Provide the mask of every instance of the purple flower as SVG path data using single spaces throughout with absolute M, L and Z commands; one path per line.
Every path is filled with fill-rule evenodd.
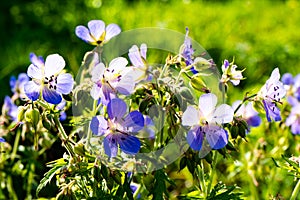
M 128 56 L 133 66 L 132 68 L 134 77 L 133 78 L 135 82 L 139 82 L 140 81 L 149 79 L 147 72 L 148 68 L 146 61 L 147 45 L 143 43 L 142 45 L 141 43 L 140 49 L 135 45 L 132 46 L 129 50 Z
M 297 99 L 296 99 L 293 97 L 289 97 L 288 101 L 289 101 L 292 106 L 291 111 L 288 117 L 285 122 L 286 125 L 291 127 L 291 132 L 294 134 L 300 134 L 300 104 Z
M 183 114 L 182 119 L 182 124 L 185 126 L 192 126 L 187 135 L 187 141 L 192 149 L 197 150 L 201 150 L 205 138 L 212 149 L 220 149 L 224 147 L 228 142 L 228 134 L 226 130 L 222 128 L 221 124 L 232 122 L 234 113 L 232 108 L 226 104 L 222 104 L 216 107 L 217 103 L 217 97 L 213 94 L 209 93 L 207 94 L 203 94 L 199 99 L 199 104 L 197 109 L 192 106 L 188 106 Z
M 299 102 L 300 100 L 300 74 L 299 74 L 297 75 L 296 75 L 294 79 L 293 92 L 294 96 L 298 99 Z
M 56 110 L 57 108 L 60 112 L 60 116 L 59 117 L 60 121 L 63 121 L 67 119 L 67 115 L 64 109 L 65 109 L 66 103 L 66 102 L 67 101 L 63 100 L 56 106 Z
M 239 109 L 235 114 L 236 116 L 240 116 L 246 121 L 249 126 L 256 127 L 260 125 L 261 123 L 261 119 L 258 115 L 258 112 L 255 111 L 253 107 L 253 103 L 251 102 L 247 104 L 248 105 L 242 104 L 242 105 Z M 242 101 L 235 101 L 232 106 L 233 110 L 235 110 Z
M 2 113 L 4 113 L 13 121 L 17 121 L 18 111 L 18 107 L 17 107 L 9 96 L 5 96 L 4 103 L 2 109 Z
M 280 76 L 279 69 L 275 68 L 272 73 L 270 77 L 266 82 L 264 86 L 262 87 L 258 93 L 257 98 L 261 100 L 262 100 L 264 108 L 266 112 L 267 119 L 269 122 L 273 119 L 275 121 L 280 121 L 281 119 L 280 111 L 277 106 L 276 103 L 281 101 L 281 98 L 285 97 L 286 91 L 282 82 L 280 82 Z
M 11 76 L 10 81 L 10 83 L 11 91 L 15 94 L 21 99 L 23 100 L 27 97 L 24 91 L 24 86 L 29 80 L 29 78 L 26 73 L 20 73 L 17 80 L 15 76 Z
M 3 143 L 5 142 L 5 139 L 1 137 L 0 138 L 0 142 Z
M 111 38 L 117 35 L 121 32 L 121 30 L 119 26 L 115 24 L 109 24 L 109 25 L 105 27 L 105 23 L 101 20 L 92 20 L 88 22 L 88 28 L 84 26 L 80 25 L 76 27 L 75 32 L 77 36 L 78 37 L 84 41 L 92 45 L 100 45 L 102 46 L 103 44 L 108 42 Z
M 110 63 L 107 69 L 103 63 L 97 64 L 92 70 L 91 74 L 92 76 L 93 86 L 90 93 L 93 99 L 97 100 L 101 97 L 101 102 L 105 105 L 107 105 L 111 99 L 115 98 L 117 90 L 122 94 L 127 95 L 131 94 L 134 90 L 135 83 L 133 80 L 133 73 L 130 67 L 125 66 L 129 63 L 126 59 L 122 57 L 114 58 Z
M 139 187 L 141 187 L 141 186 L 135 183 L 130 183 L 130 188 L 133 194 L 136 192 Z M 135 197 L 138 199 L 142 198 L 141 197 L 141 194 L 140 193 Z
M 28 98 L 34 101 L 39 98 L 41 93 L 44 100 L 50 103 L 55 104 L 59 104 L 62 100 L 62 94 L 69 94 L 72 90 L 74 82 L 72 75 L 68 73 L 61 73 L 61 72 L 65 66 L 65 61 L 60 55 L 56 54 L 52 54 L 47 57 L 45 63 L 42 57 L 38 57 L 33 53 L 30 54 L 30 59 L 32 63 L 28 68 L 27 75 L 33 79 L 25 84 L 24 87 L 25 94 L 29 97 Z
M 237 86 L 240 82 L 240 80 L 243 80 L 244 76 L 243 78 L 242 72 L 245 70 L 236 70 L 237 66 L 238 65 L 234 65 L 233 62 L 231 63 L 228 62 L 228 60 L 224 60 L 224 62 L 221 68 L 223 73 L 222 75 L 221 82 L 226 84 L 226 83 L 230 81 L 234 86 Z
M 194 49 L 192 47 L 191 40 L 188 35 L 189 34 L 189 30 L 186 26 L 186 33 L 184 42 L 181 52 L 182 57 L 186 60 L 185 61 L 186 65 L 188 66 L 192 64 L 193 64 L 194 60 L 193 59 Z
M 288 73 L 284 73 L 286 74 L 283 74 L 281 80 L 284 85 L 293 85 L 294 83 L 294 82 L 292 74 Z
M 102 116 L 93 117 L 91 122 L 90 127 L 93 133 L 98 136 L 105 136 L 103 142 L 105 153 L 110 157 L 116 157 L 118 150 L 118 145 L 124 153 L 135 155 L 139 150 L 141 145 L 139 139 L 133 135 L 137 133 L 144 128 L 144 117 L 140 112 L 136 111 L 131 112 L 125 116 L 126 111 L 127 107 L 126 103 L 121 99 L 115 98 L 108 103 L 107 108 L 108 117 L 107 119 Z

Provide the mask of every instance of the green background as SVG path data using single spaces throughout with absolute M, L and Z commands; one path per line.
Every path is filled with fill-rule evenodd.
M 53 53 L 58 53 L 63 56 L 67 63 L 67 68 L 75 75 L 79 67 L 85 52 L 93 48 L 76 37 L 74 30 L 78 24 L 86 25 L 89 20 L 96 19 L 102 19 L 106 24 L 113 23 L 119 24 L 123 31 L 137 28 L 152 27 L 160 27 L 175 30 L 184 34 L 187 26 L 190 30 L 190 36 L 205 48 L 220 68 L 223 59 L 235 60 L 240 69 L 245 68 L 244 76 L 248 78 L 242 82 L 240 88 L 230 90 L 229 101 L 242 98 L 241 94 L 252 88 L 260 87 L 265 81 L 275 67 L 279 67 L 282 74 L 288 71 L 295 75 L 300 72 L 299 66 L 300 56 L 299 46 L 300 42 L 300 3 L 296 1 L 196 1 L 189 0 L 179 1 L 172 0 L 156 1 L 109 1 L 93 0 L 77 1 L 47 0 L 43 1 L 33 0 L 13 0 L 0 2 L 0 77 L 1 83 L 0 98 L 2 103 L 5 95 L 11 95 L 9 84 L 9 77 L 26 71 L 30 63 L 28 53 L 33 52 L 44 57 Z M 264 125 L 262 129 L 256 129 L 249 137 L 250 144 L 243 147 L 239 152 L 241 164 L 240 171 L 232 165 L 235 159 L 229 159 L 220 164 L 219 169 L 224 171 L 224 178 L 220 170 L 218 177 L 224 180 L 229 184 L 238 184 L 243 190 L 246 196 L 261 197 L 275 196 L 279 192 L 287 198 L 293 187 L 293 177 L 286 177 L 285 173 L 277 174 L 278 170 L 273 170 L 274 166 L 270 158 L 275 155 L 278 157 L 285 152 L 267 152 L 272 146 L 265 149 L 262 139 L 265 135 L 269 139 L 268 144 L 276 144 L 281 143 L 271 134 L 271 126 Z M 247 163 L 258 152 L 252 152 L 252 147 L 265 153 L 253 163 Z M 259 182 L 258 186 L 253 185 L 250 172 L 254 173 Z M 288 138 L 292 141 L 291 133 L 284 131 L 280 139 Z M 259 131 L 270 129 L 266 134 Z M 247 171 L 249 176 L 243 176 Z M 260 164 L 258 171 L 255 167 Z

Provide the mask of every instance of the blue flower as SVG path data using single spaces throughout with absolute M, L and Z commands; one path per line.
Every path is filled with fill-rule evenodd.
M 18 113 L 18 107 L 17 107 L 9 96 L 5 96 L 4 103 L 2 109 L 2 113 L 4 113 L 13 121 L 17 121 Z
M 187 135 L 187 141 L 192 149 L 197 150 L 201 150 L 204 140 L 208 140 L 207 141 L 209 145 L 212 149 L 220 149 L 224 147 L 228 142 L 228 132 L 219 125 L 233 121 L 234 110 L 227 104 L 222 104 L 216 107 L 217 103 L 217 97 L 213 94 L 209 93 L 207 94 L 203 94 L 199 99 L 199 104 L 197 109 L 192 106 L 188 106 L 183 114 L 182 119 L 182 124 L 185 126 L 192 126 Z
M 135 183 L 130 183 L 130 188 L 133 194 L 136 192 L 139 187 L 141 187 L 141 186 Z M 141 197 L 141 194 L 140 193 L 135 197 L 138 199 L 142 198 Z
M 59 117 L 60 121 L 63 121 L 67 119 L 67 115 L 64 109 L 66 105 L 66 101 L 64 100 L 63 100 L 56 106 L 56 110 L 57 108 L 60 112 L 60 116 Z
M 0 142 L 3 143 L 5 142 L 5 139 L 1 137 L 0 138 Z
M 289 102 L 292 106 L 291 111 L 288 117 L 285 122 L 286 125 L 291 127 L 291 132 L 294 134 L 300 134 L 300 104 L 298 100 L 293 97 L 289 97 L 288 100 Z
M 253 107 L 253 103 L 251 102 L 247 104 L 248 105 L 242 104 L 242 105 L 235 114 L 237 116 L 243 117 L 242 118 L 246 121 L 249 126 L 256 127 L 260 125 L 261 123 L 261 119 L 258 114 L 259 113 L 255 111 Z M 235 110 L 242 101 L 238 100 L 240 101 L 235 101 L 232 106 L 233 110 Z
M 20 98 L 20 99 L 25 100 L 27 96 L 26 95 L 24 91 L 24 86 L 29 80 L 29 78 L 26 73 L 20 73 L 17 80 L 15 76 L 11 76 L 10 79 L 10 84 L 11 90 L 14 94 L 15 95 Z
M 72 91 L 74 82 L 72 75 L 68 73 L 61 73 L 61 72 L 65 66 L 65 61 L 60 55 L 56 54 L 52 54 L 47 57 L 45 63 L 42 57 L 38 57 L 33 53 L 30 54 L 30 59 L 32 63 L 28 68 L 27 75 L 33 79 L 25 84 L 24 87 L 25 94 L 29 97 L 28 98 L 34 101 L 38 99 L 41 93 L 44 100 L 50 103 L 55 104 L 59 104 L 62 100 L 62 94 L 68 94 Z
M 293 85 L 294 83 L 293 75 L 289 73 L 285 73 L 284 75 L 283 73 L 281 80 L 284 85 Z
M 105 27 L 105 23 L 101 20 L 92 20 L 88 22 L 88 28 L 84 26 L 80 25 L 76 27 L 75 32 L 75 33 L 79 38 L 88 43 L 92 45 L 102 45 L 107 42 L 113 37 L 117 35 L 121 32 L 121 30 L 119 26 L 115 24 L 109 24 L 109 25 Z
M 136 111 L 131 112 L 125 116 L 126 111 L 127 107 L 126 103 L 121 99 L 115 98 L 110 101 L 107 106 L 107 111 L 108 117 L 107 119 L 102 116 L 93 117 L 91 122 L 90 127 L 93 133 L 98 136 L 105 136 L 103 142 L 105 153 L 110 157 L 116 157 L 118 150 L 118 145 L 124 153 L 134 155 L 139 151 L 141 144 L 139 139 L 134 135 L 144 128 L 144 117 L 140 112 Z
M 257 98 L 262 101 L 264 108 L 266 112 L 267 119 L 270 123 L 271 122 L 273 118 L 274 121 L 280 121 L 281 119 L 280 111 L 276 104 L 276 103 L 281 101 L 281 99 L 285 96 L 286 92 L 286 91 L 282 82 L 280 82 L 280 76 L 279 69 L 275 68 L 272 73 L 270 77 L 263 86 L 258 93 Z
M 194 49 L 192 47 L 191 40 L 188 35 L 189 34 L 189 30 L 186 26 L 186 33 L 184 42 L 181 52 L 182 57 L 186 60 L 185 61 L 186 65 L 188 66 L 192 64 L 193 64 L 194 60 L 193 59 Z
M 133 79 L 134 73 L 130 67 L 125 66 L 129 63 L 126 59 L 122 57 L 114 58 L 110 63 L 107 69 L 103 63 L 97 64 L 92 70 L 91 74 L 92 78 L 91 79 L 94 83 L 90 93 L 93 99 L 97 100 L 101 97 L 101 101 L 105 106 L 109 103 L 111 99 L 115 98 L 117 91 L 122 94 L 127 95 L 131 94 L 134 91 L 135 83 Z

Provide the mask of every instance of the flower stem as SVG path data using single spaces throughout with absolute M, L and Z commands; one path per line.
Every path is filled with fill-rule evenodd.
M 207 193 L 210 194 L 211 187 L 213 182 L 215 173 L 216 171 L 215 166 L 216 168 L 217 158 L 217 154 L 218 156 L 217 152 L 214 152 L 213 159 L 212 157 L 212 162 L 210 174 L 210 178 L 207 188 Z
M 16 154 L 19 144 L 20 137 L 21 135 L 21 131 L 18 130 L 16 134 L 16 136 L 14 142 L 13 150 L 11 154 L 11 162 L 13 162 L 16 156 Z
M 205 198 L 207 197 L 207 191 L 204 175 L 204 167 L 202 159 L 200 162 L 200 165 L 197 165 L 197 172 L 199 184 L 203 193 Z
M 295 187 L 294 188 L 294 189 L 291 196 L 290 200 L 295 200 L 297 198 L 299 190 L 300 190 L 300 179 L 298 179 L 298 181 Z
M 61 139 L 69 154 L 69 156 L 70 154 L 73 158 L 75 155 L 73 148 L 69 142 L 69 138 L 64 129 L 62 125 L 57 116 L 55 116 L 54 119 L 55 123 L 58 127 L 59 132 L 60 132 L 59 136 L 61 136 Z
M 236 114 L 236 113 L 240 108 L 243 104 L 244 103 L 250 99 L 258 95 L 256 94 L 254 94 L 250 96 L 247 96 L 247 93 L 243 100 L 234 111 L 234 114 Z

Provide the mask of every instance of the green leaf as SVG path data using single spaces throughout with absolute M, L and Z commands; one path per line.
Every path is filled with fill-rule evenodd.
M 41 190 L 43 188 L 49 183 L 50 183 L 50 182 L 54 175 L 56 175 L 60 170 L 63 166 L 61 165 L 57 165 L 55 166 L 46 173 L 44 177 L 40 182 L 40 183 L 37 188 L 36 192 L 36 196 L 38 196 L 38 194 Z

